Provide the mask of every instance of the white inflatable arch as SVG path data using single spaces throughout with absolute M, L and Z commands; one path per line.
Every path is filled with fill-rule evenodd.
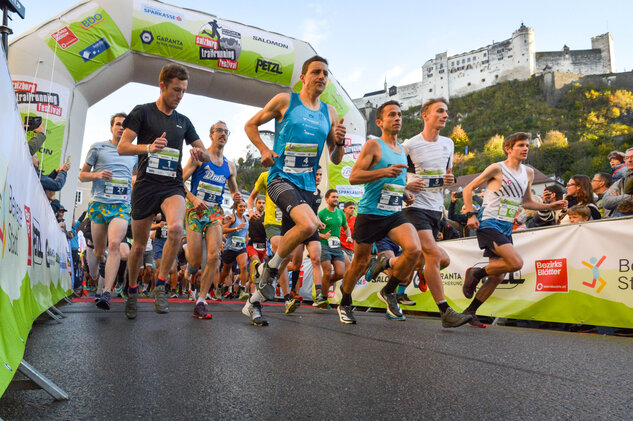
M 10 45 L 8 61 L 21 114 L 41 116 L 47 124 L 47 141 L 40 153 L 46 171 L 58 167 L 66 156 L 80 157 L 81 153 L 86 115 L 90 106 L 129 82 L 137 82 L 155 86 L 160 69 L 168 60 L 186 65 L 190 73 L 188 92 L 213 98 L 261 107 L 275 94 L 300 89 L 299 77 L 302 63 L 317 52 L 306 42 L 197 11 L 180 8 L 153 0 L 96 0 L 82 2 L 12 41 Z M 348 135 L 349 159 L 353 159 L 365 135 L 365 122 L 347 94 L 331 74 L 330 83 L 322 96 L 323 100 L 336 108 L 340 116 L 344 117 Z M 68 209 L 73 209 L 80 163 L 74 161 L 61 197 L 62 204 Z M 326 173 L 348 175 L 350 161 Z M 155 98 L 139 98 L 138 103 L 149 102 Z M 341 196 L 358 196 L 358 192 L 347 193 Z M 345 184 L 344 179 L 335 183 Z

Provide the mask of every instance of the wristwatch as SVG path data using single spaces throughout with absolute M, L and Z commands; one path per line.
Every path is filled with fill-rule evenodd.
M 466 215 L 468 219 L 471 217 L 476 215 L 476 213 L 474 212 L 466 212 Z

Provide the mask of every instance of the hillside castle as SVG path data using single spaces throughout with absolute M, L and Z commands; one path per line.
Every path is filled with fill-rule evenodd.
M 514 33 L 511 38 L 471 51 L 450 56 L 446 52 L 438 54 L 423 65 L 421 71 L 421 81 L 407 85 L 387 87 L 386 81 L 384 89 L 366 94 L 361 98 L 354 99 L 355 105 L 369 117 L 368 112 L 391 99 L 399 101 L 404 109 L 414 106 L 419 106 L 429 98 L 440 97 L 451 98 L 465 95 L 507 80 L 525 80 L 536 74 L 557 73 L 571 73 L 579 75 L 596 75 L 613 73 L 615 69 L 613 39 L 609 33 L 596 36 L 591 39 L 591 50 L 571 50 L 565 45 L 561 51 L 547 52 L 534 52 L 534 30 L 522 24 Z

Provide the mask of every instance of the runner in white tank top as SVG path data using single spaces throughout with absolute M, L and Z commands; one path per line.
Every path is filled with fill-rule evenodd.
M 477 327 L 485 327 L 475 314 L 480 305 L 489 297 L 504 278 L 506 273 L 511 273 L 521 269 L 524 262 L 512 243 L 512 223 L 520 205 L 523 209 L 540 210 L 552 210 L 566 208 L 567 202 L 563 200 L 548 204 L 544 204 L 534 201 L 531 195 L 531 186 L 534 175 L 534 170 L 521 163 L 527 158 L 531 134 L 520 132 L 509 136 L 504 140 L 503 149 L 507 156 L 505 161 L 492 164 L 470 183 L 463 191 L 464 202 L 468 217 L 468 228 L 473 229 L 478 228 L 477 237 L 480 249 L 484 249 L 484 256 L 489 258 L 489 264 L 483 268 L 473 267 L 467 269 L 462 292 L 468 298 L 472 297 L 480 280 L 487 278 L 464 313 L 473 315 L 470 325 Z M 472 191 L 487 182 L 484 198 L 482 219 L 481 224 L 472 210 Z

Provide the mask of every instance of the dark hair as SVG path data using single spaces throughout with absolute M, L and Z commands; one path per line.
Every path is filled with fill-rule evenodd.
M 301 74 L 304 75 L 307 73 L 309 65 L 313 62 L 321 62 L 327 65 L 328 65 L 328 61 L 324 58 L 320 56 L 316 55 L 315 55 L 304 62 L 302 66 Z
M 570 181 L 574 180 L 573 181 L 578 184 L 579 189 L 576 194 L 571 197 L 576 197 L 579 205 L 587 205 L 595 202 L 591 185 L 589 177 L 585 175 L 573 175 L 570 179 Z
M 530 140 L 532 137 L 531 133 L 527 132 L 519 132 L 511 134 L 504 139 L 502 147 L 507 156 L 506 148 L 512 149 L 518 141 L 526 140 Z
M 389 100 L 378 107 L 376 111 L 376 119 L 382 119 L 382 116 L 385 108 L 390 105 L 394 105 L 399 107 L 400 108 L 401 108 L 401 104 L 397 101 L 393 100 Z
M 159 77 L 159 82 L 163 82 L 166 86 L 170 83 L 173 78 L 177 78 L 180 80 L 189 80 L 189 73 L 187 69 L 182 65 L 175 63 L 169 63 L 162 68 Z
M 126 117 L 127 119 L 127 114 L 123 112 L 120 112 L 113 115 L 110 120 L 110 126 L 112 127 L 116 118 L 121 117 L 125 119 Z
M 601 172 L 595 174 L 597 176 L 605 183 L 605 187 L 608 188 L 613 184 L 613 179 L 611 175 L 612 174 Z
M 554 193 L 556 200 L 562 200 L 564 194 L 564 190 L 563 189 L 560 185 L 556 184 L 552 184 L 545 187 L 545 190 L 550 191 L 548 192 Z
M 242 199 L 235 201 L 234 202 L 231 207 L 233 210 L 237 210 L 238 205 L 246 202 Z
M 437 97 L 439 98 L 431 98 L 425 102 L 422 106 L 420 113 L 420 114 L 424 114 L 428 112 L 431 106 L 436 103 L 441 102 L 448 106 L 449 104 L 448 100 L 442 97 Z
M 347 201 L 346 203 L 345 201 L 343 208 L 346 208 L 350 206 L 356 206 L 356 203 L 353 201 Z
M 338 193 L 337 189 L 330 189 L 326 191 L 325 195 L 325 199 L 329 198 L 329 196 L 333 193 L 337 193 L 338 195 Z

